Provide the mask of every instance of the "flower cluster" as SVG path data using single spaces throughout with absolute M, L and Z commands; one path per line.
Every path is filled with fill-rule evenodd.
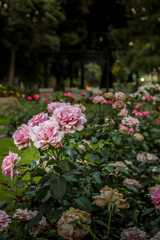
M 73 239 L 80 240 L 89 232 L 86 230 L 90 228 L 91 219 L 90 218 L 90 214 L 84 211 L 71 207 L 68 211 L 63 212 L 62 216 L 58 222 L 57 224 L 58 230 L 58 234 L 64 238 L 65 239 Z
M 149 240 L 160 240 L 160 230 L 154 237 Z
M 125 201 L 127 200 L 123 198 L 123 194 L 119 193 L 119 190 L 117 189 L 113 189 L 107 186 L 104 187 L 104 188 L 100 190 L 100 196 L 94 196 L 93 198 L 95 199 L 93 203 L 94 204 L 100 207 L 104 207 L 107 206 L 109 211 L 114 208 L 117 212 L 119 209 L 125 209 L 129 208 L 129 204 Z
M 149 153 L 146 154 L 140 153 L 138 154 L 137 155 L 137 161 L 142 162 L 146 161 L 147 162 L 150 164 L 157 164 L 159 159 L 156 155 Z
M 124 186 L 129 185 L 133 186 L 138 189 L 141 188 L 141 185 L 137 180 L 133 179 L 125 179 L 123 182 L 123 184 L 126 185 Z

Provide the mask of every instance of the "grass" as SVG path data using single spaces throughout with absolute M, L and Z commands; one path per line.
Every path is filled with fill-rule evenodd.
M 18 154 L 21 158 L 20 163 L 19 161 L 20 166 L 22 164 L 30 164 L 32 159 L 35 158 L 35 148 L 29 148 L 25 150 L 21 151 L 14 145 L 13 140 L 14 139 L 0 139 L 0 161 L 1 165 L 3 160 L 6 155 L 8 155 L 9 151 L 11 151 Z M 0 171 L 0 201 L 7 199 L 11 200 L 14 198 L 16 190 L 15 191 L 15 186 L 16 180 L 14 179 L 11 183 L 10 177 L 8 176 L 3 177 L 2 171 Z M 24 179 L 22 180 L 26 180 L 27 176 L 26 176 L 22 178 Z M 36 157 L 38 157 L 37 155 Z
M 0 125 L 5 125 L 7 121 L 7 118 L 4 116 L 0 116 Z

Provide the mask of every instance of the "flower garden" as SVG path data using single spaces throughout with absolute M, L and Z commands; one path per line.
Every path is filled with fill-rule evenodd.
M 15 146 L 14 150 L 4 151 L 0 158 L 2 171 L 0 188 L 3 193 L 0 203 L 0 239 L 4 240 L 27 239 L 37 239 L 41 240 L 54 239 L 61 240 L 65 239 L 76 240 L 101 240 L 105 239 L 112 240 L 160 240 L 160 152 L 160 84 L 140 86 L 137 91 L 127 96 L 122 92 L 109 92 L 105 93 L 99 90 L 94 92 L 93 96 L 89 97 L 82 93 L 82 98 L 79 102 L 70 93 L 54 98 L 47 96 L 42 103 L 38 94 L 28 97 L 23 94 L 20 100 L 22 110 L 10 114 L 7 129 L 8 134 L 12 136 L 12 142 Z

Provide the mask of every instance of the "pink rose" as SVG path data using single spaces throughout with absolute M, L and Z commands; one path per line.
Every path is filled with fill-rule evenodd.
M 48 120 L 48 114 L 46 113 L 42 113 L 44 112 L 40 113 L 36 115 L 32 116 L 34 117 L 28 121 L 28 126 L 30 127 L 39 126 L 39 124 L 47 120 Z
M 64 93 L 64 96 L 67 97 L 68 97 L 74 100 L 75 98 L 69 91 L 68 93 Z
M 38 100 L 40 97 L 40 95 L 38 94 L 34 94 L 33 96 L 35 100 Z
M 138 189 L 141 188 L 141 184 L 136 180 L 132 179 L 125 179 L 123 182 L 124 185 L 131 185 Z
M 32 97 L 30 96 L 27 97 L 28 100 L 32 100 Z
M 56 146 L 62 139 L 64 135 L 64 133 L 59 131 L 59 127 L 57 123 L 53 118 L 52 120 L 48 120 L 39 124 L 39 126 L 34 126 L 36 127 L 31 128 L 30 133 L 30 137 L 34 144 L 37 148 L 46 149 L 48 145 Z
M 109 164 L 109 166 L 118 166 L 122 167 L 126 169 L 128 169 L 125 163 L 121 161 L 117 161 L 117 162 Z M 121 171 L 119 168 L 115 168 L 114 171 L 116 175 L 122 172 Z
M 63 102 L 64 103 L 58 102 L 51 102 L 51 103 L 47 105 L 47 109 L 49 113 L 54 113 L 55 109 L 60 107 L 69 106 L 70 104 L 71 103 L 67 103 Z
M 150 96 L 150 101 L 154 102 L 152 101 L 154 101 L 154 97 L 152 96 Z
M 118 116 L 125 117 L 127 116 L 128 112 L 126 108 L 122 109 L 119 113 Z M 132 113 L 133 115 L 133 112 Z
M 8 215 L 7 215 L 5 211 L 0 210 L 0 232 L 3 232 L 7 230 L 9 226 L 10 223 L 12 222 Z
M 151 195 L 152 202 L 154 203 L 156 209 L 159 210 L 160 210 L 160 187 L 159 185 Z
M 136 156 L 137 160 L 138 161 L 142 162 L 147 161 L 147 156 L 146 156 L 143 154 L 137 154 L 137 158 Z
M 143 114 L 142 115 L 145 117 L 149 114 L 151 113 L 149 111 L 145 111 L 141 113 Z
M 3 160 L 1 168 L 2 168 L 2 174 L 5 176 L 10 176 L 11 180 L 13 180 L 15 176 L 16 174 L 17 176 L 17 172 L 15 168 L 15 165 L 17 165 L 21 158 L 19 157 L 17 153 L 14 153 L 9 151 L 9 155 L 6 156 Z
M 107 104 L 107 102 L 104 98 L 104 97 L 96 95 L 92 101 L 94 104 L 99 104 L 97 103 L 103 104 Z
M 18 148 L 20 150 L 24 148 L 30 147 L 30 143 L 29 130 L 29 126 L 25 124 L 22 124 L 14 133 L 12 137 L 13 137 L 14 141 L 14 143 Z
M 82 130 L 84 126 L 83 126 L 86 121 L 85 115 L 81 112 L 80 108 L 72 106 L 64 106 L 66 107 L 61 107 L 56 109 L 54 112 L 53 117 L 50 119 L 55 118 L 58 123 L 61 130 L 65 133 L 73 133 L 76 131 L 80 131 Z
M 44 98 L 44 102 L 45 100 L 47 103 L 48 99 L 49 98 Z
M 24 98 L 25 98 L 25 94 L 22 94 L 21 97 Z
M 30 210 L 29 212 L 28 209 L 23 210 L 21 209 L 16 209 L 16 212 L 14 213 L 13 218 L 15 218 L 21 221 L 29 221 L 32 217 L 33 219 L 33 214 Z

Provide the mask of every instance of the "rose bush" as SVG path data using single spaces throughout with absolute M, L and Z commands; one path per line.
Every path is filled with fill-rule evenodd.
M 22 152 L 28 147 L 35 148 L 35 155 L 28 165 L 23 166 L 23 160 L 15 153 L 11 152 L 3 159 L 2 168 L 3 176 L 12 179 L 16 186 L 12 185 L 15 196 L 8 209 L 7 201 L 0 201 L 1 211 L 5 211 L 7 215 L 6 225 L 1 232 L 2 239 L 62 239 L 69 239 L 73 240 L 88 239 L 100 240 L 107 239 L 113 240 L 126 239 L 159 239 L 160 206 L 159 173 L 160 165 L 159 156 L 159 122 L 154 120 L 158 118 L 159 104 L 153 89 L 139 88 L 138 93 L 128 96 L 121 92 L 104 94 L 100 91 L 96 93 L 90 103 L 91 109 L 84 109 L 82 105 L 58 102 L 49 103 L 46 107 L 48 113 L 43 112 L 36 114 L 27 120 L 28 124 L 19 127 L 12 136 L 16 145 Z M 135 110 L 141 113 L 150 112 L 147 114 L 131 114 Z M 104 101 L 94 101 L 99 98 Z

